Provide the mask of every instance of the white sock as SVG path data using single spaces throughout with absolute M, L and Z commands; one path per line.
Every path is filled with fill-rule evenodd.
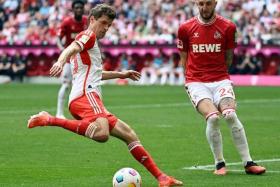
M 223 155 L 222 134 L 221 136 L 221 134 L 219 124 L 219 117 L 217 113 L 216 112 L 209 114 L 207 120 L 206 135 L 207 139 L 215 159 L 215 164 L 225 161 Z
M 252 159 L 249 152 L 249 149 L 246 136 L 245 131 L 242 124 L 239 120 L 236 114 L 234 109 L 226 109 L 222 113 L 228 125 L 231 130 L 232 135 L 234 143 L 239 153 L 244 164 L 245 166 L 247 162 L 248 161 L 252 161 Z
M 69 86 L 69 84 L 63 83 L 58 93 L 57 107 L 57 111 L 56 116 L 63 116 L 64 114 L 64 107 L 65 97 L 65 93 L 67 90 Z

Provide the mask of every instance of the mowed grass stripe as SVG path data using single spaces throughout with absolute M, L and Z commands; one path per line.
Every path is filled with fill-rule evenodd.
M 193 104 L 185 102 L 187 103 L 171 103 L 159 104 L 155 104 L 129 105 L 109 106 L 111 105 L 105 107 L 107 108 L 110 109 L 138 109 L 153 108 L 172 107 L 178 107 L 193 106 L 191 105 Z M 247 100 L 240 100 L 236 102 L 239 104 L 245 105 L 248 104 L 256 104 L 275 105 L 279 105 L 280 101 L 280 99 L 249 99 Z M 0 108 L 0 114 L 6 114 L 13 113 L 11 114 L 20 113 L 26 113 L 27 111 L 25 110 L 15 110 L 15 107 L 14 109 L 12 109 L 16 111 L 6 110 L 1 110 Z M 54 112 L 56 111 L 56 108 L 52 107 L 50 108 L 43 108 L 47 111 Z M 38 112 L 39 109 L 42 109 L 42 107 L 41 107 L 37 109 L 28 110 L 29 113 L 30 112 Z
M 30 187 L 111 187 L 113 174 L 122 167 L 133 167 L 139 171 L 143 179 L 143 187 L 157 187 L 156 181 L 141 165 L 137 163 L 129 153 L 125 144 L 113 138 L 105 144 L 100 144 L 67 131 L 61 128 L 49 127 L 30 129 L 26 128 L 26 123 L 29 116 L 42 110 L 46 110 L 54 114 L 56 106 L 56 99 L 59 85 L 47 85 L 11 84 L 0 86 L 0 111 L 10 111 L 10 113 L 0 113 L 1 120 L 0 129 L 0 186 L 11 187 L 23 186 Z M 142 143 L 154 158 L 160 168 L 165 172 L 176 177 L 184 182 L 186 186 L 205 186 L 209 187 L 224 186 L 228 187 L 243 186 L 266 186 L 273 187 L 279 186 L 280 180 L 279 173 L 267 173 L 262 176 L 249 176 L 243 173 L 234 172 L 224 177 L 215 177 L 211 171 L 205 172 L 193 170 L 182 170 L 183 166 L 206 165 L 213 162 L 213 158 L 205 136 L 205 121 L 192 107 L 182 87 L 158 86 L 109 86 L 105 85 L 103 91 L 105 104 L 109 110 L 125 121 L 134 128 L 140 138 Z M 250 149 L 254 159 L 259 160 L 263 158 L 280 158 L 279 129 L 279 103 L 280 89 L 276 87 L 236 87 L 236 92 L 238 103 L 238 111 L 241 119 L 244 123 L 248 137 Z M 226 125 L 222 125 L 225 157 L 228 163 L 236 161 L 240 158 L 234 146 L 228 129 Z M 270 171 L 278 171 L 280 167 L 279 162 L 262 164 Z

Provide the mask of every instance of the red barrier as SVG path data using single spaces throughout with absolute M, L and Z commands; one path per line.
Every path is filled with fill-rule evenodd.
M 102 50 L 107 53 L 111 54 L 113 56 L 117 56 L 125 52 L 127 55 L 136 54 L 142 56 L 147 55 L 145 54 L 158 55 L 162 51 L 165 55 L 170 55 L 173 53 L 178 53 L 177 47 L 173 44 L 155 44 L 151 45 L 143 44 L 129 44 L 117 45 L 104 43 L 102 46 Z M 59 49 L 54 45 L 13 45 L 0 45 L 0 55 L 6 53 L 10 55 L 14 55 L 17 51 L 21 54 L 27 56 L 28 54 L 32 54 L 36 56 L 40 56 L 41 54 L 45 54 L 48 56 L 52 56 L 55 54 L 59 54 Z M 235 54 L 242 54 L 246 49 L 250 54 L 255 55 L 261 54 L 268 57 L 274 54 L 280 55 L 280 50 L 279 46 L 264 46 L 260 49 L 256 49 L 255 47 L 249 46 L 238 46 L 235 50 Z
M 256 75 L 231 75 L 230 77 L 234 84 L 234 85 L 245 86 L 280 86 L 280 76 L 274 76 Z

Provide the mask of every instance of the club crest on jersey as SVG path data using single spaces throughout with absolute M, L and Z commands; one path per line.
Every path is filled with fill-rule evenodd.
M 221 35 L 217 30 L 214 34 L 214 38 L 217 39 L 221 39 L 223 37 Z

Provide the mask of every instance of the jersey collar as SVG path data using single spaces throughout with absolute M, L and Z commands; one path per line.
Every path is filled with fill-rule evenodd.
M 199 24 L 206 26 L 209 25 L 213 24 L 216 20 L 217 16 L 216 14 L 215 14 L 211 21 L 207 23 L 204 23 L 200 17 L 200 15 L 197 15 L 196 18 Z

